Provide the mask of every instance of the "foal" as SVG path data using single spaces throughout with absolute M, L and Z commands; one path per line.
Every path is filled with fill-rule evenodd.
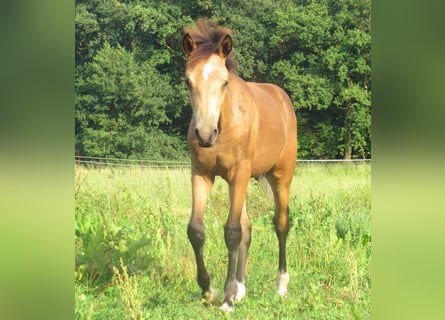
M 216 176 L 220 176 L 229 184 L 230 210 L 224 229 L 225 242 L 228 249 L 228 268 L 224 291 L 224 301 L 221 307 L 223 311 L 229 312 L 233 310 L 235 301 L 241 300 L 246 292 L 244 278 L 248 250 L 251 242 L 251 225 L 246 209 L 246 195 L 249 179 L 264 173 L 273 191 L 275 204 L 273 221 L 279 245 L 279 259 L 277 281 L 279 295 L 286 295 L 289 276 L 286 266 L 286 240 L 289 229 L 289 213 L 288 206 L 290 185 L 294 174 L 297 152 L 297 123 L 291 100 L 283 90 L 275 85 L 246 82 L 234 74 L 235 65 L 232 52 L 231 30 L 219 28 L 201 19 L 196 28 L 187 30 L 183 38 L 183 49 L 188 58 L 185 77 L 193 112 L 187 136 L 192 162 L 192 213 L 188 226 L 187 233 L 195 254 L 197 269 L 197 280 L 208 303 L 216 302 L 216 292 L 210 287 L 210 277 L 205 266 L 203 252 L 205 237 L 203 215 L 207 197 Z

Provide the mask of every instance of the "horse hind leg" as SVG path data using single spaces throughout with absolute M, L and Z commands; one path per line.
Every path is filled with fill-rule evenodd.
M 288 233 L 290 229 L 289 218 L 289 210 L 288 206 L 290 185 L 292 176 L 290 179 L 279 178 L 280 176 L 275 172 L 268 175 L 267 176 L 269 182 L 273 190 L 275 203 L 275 211 L 273 221 L 279 245 L 279 261 L 277 279 L 277 290 L 279 295 L 283 296 L 287 294 L 287 288 L 290 278 L 287 271 L 286 250 L 286 242 Z
M 286 248 L 286 242 L 288 233 L 290 228 L 289 223 L 289 210 L 287 204 L 285 209 L 280 209 L 275 211 L 274 219 L 273 220 L 275 229 L 279 244 L 279 264 L 277 278 L 278 295 L 283 296 L 287 294 L 287 288 L 290 278 L 290 277 L 287 271 Z
M 247 214 L 246 205 L 246 201 L 244 201 L 241 217 L 242 236 L 239 249 L 238 258 L 237 275 L 236 273 L 237 289 L 236 300 L 237 302 L 241 301 L 244 297 L 246 293 L 245 283 L 244 279 L 247 262 L 247 256 L 251 241 L 251 224 L 249 218 Z
M 286 260 L 286 241 L 288 232 L 290 228 L 288 222 L 286 227 L 281 227 L 274 219 L 274 224 L 279 243 L 279 266 L 277 276 L 277 287 L 278 287 L 277 291 L 280 296 L 285 296 L 287 293 L 287 289 L 290 278 L 288 271 L 287 273 Z M 287 221 L 288 219 L 288 207 L 286 211 Z

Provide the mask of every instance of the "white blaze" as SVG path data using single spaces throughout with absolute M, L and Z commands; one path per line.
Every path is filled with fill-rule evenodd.
M 204 67 L 203 72 L 203 77 L 206 82 L 209 78 L 210 73 L 213 71 L 214 67 L 211 63 L 207 63 Z

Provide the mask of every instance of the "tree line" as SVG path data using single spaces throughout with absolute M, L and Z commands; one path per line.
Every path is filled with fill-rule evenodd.
M 237 73 L 247 81 L 274 83 L 284 88 L 292 98 L 298 119 L 299 158 L 336 159 L 369 158 L 371 154 L 371 21 L 370 0 L 179 0 L 161 1 L 139 0 L 76 0 L 75 5 L 75 148 L 78 155 L 103 157 L 161 159 L 187 159 L 188 153 L 185 137 L 191 115 L 191 109 L 184 81 L 186 59 L 182 50 L 183 27 L 190 26 L 200 17 L 205 17 L 233 30 L 234 49 L 238 66 Z

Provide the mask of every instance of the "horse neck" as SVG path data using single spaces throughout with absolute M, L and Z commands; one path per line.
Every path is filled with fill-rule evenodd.
M 253 99 L 248 86 L 246 82 L 235 74 L 231 73 L 229 77 L 229 85 L 226 92 L 226 95 L 222 103 L 220 118 L 220 125 L 222 130 L 225 128 L 232 128 L 235 126 L 244 125 L 247 118 L 253 120 Z

